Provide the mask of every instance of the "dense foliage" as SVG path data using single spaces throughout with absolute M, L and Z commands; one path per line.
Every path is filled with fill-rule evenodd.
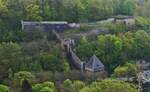
M 116 77 L 136 77 L 136 75 L 138 71 L 138 70 L 135 64 L 127 63 L 126 64 L 122 66 L 118 66 L 114 71 L 114 72 L 113 76 Z
M 104 80 L 101 82 L 95 82 L 88 87 L 83 88 L 80 92 L 138 92 L 137 88 L 135 88 L 137 87 L 131 84 L 126 83 L 121 81 L 115 80 Z
M 140 15 L 146 17 L 150 16 L 149 15 L 149 11 L 148 13 L 150 7 L 149 6 L 150 2 L 149 1 L 145 1 L 141 6 L 141 2 L 138 1 L 140 0 L 72 0 L 70 3 L 70 0 L 0 0 L 0 29 L 6 30 L 5 28 L 9 29 L 10 30 L 17 29 L 21 27 L 20 24 L 21 20 L 30 20 L 35 21 L 45 20 L 50 21 L 63 20 L 71 22 L 79 22 L 94 21 L 108 18 L 112 16 L 120 14 L 125 15 L 135 15 L 133 14 Z M 142 11 L 141 13 L 141 9 L 143 9 Z
M 9 92 L 9 88 L 8 87 L 4 85 L 0 85 L 0 91 L 3 92 Z
M 77 52 L 79 56 L 85 60 L 89 59 L 93 54 L 96 54 L 102 62 L 106 65 L 106 69 L 109 71 L 111 71 L 117 67 L 119 65 L 121 65 L 128 61 L 132 60 L 137 61 L 135 60 L 143 59 L 149 61 L 150 55 L 150 38 L 150 34 L 146 32 L 141 30 L 142 31 L 132 32 L 128 32 L 124 34 L 110 35 L 111 34 L 106 35 L 102 35 L 98 36 L 96 41 L 91 41 L 84 37 L 82 37 L 76 49 Z M 88 54 L 87 52 L 88 50 Z
M 34 85 L 32 89 L 34 89 L 31 91 L 36 92 L 56 92 L 56 91 L 54 83 L 50 82 L 43 82 L 45 83 L 36 84 Z
M 107 77 L 107 72 L 99 72 L 95 73 L 83 72 L 71 70 L 70 65 L 66 56 L 65 50 L 61 49 L 61 44 L 56 40 L 56 36 L 51 32 L 46 32 L 35 30 L 29 31 L 25 31 L 21 30 L 21 20 L 30 21 L 66 21 L 70 22 L 81 23 L 81 27 L 77 29 L 69 31 L 70 33 L 79 32 L 83 33 L 83 37 L 78 41 L 74 41 L 77 42 L 76 46 L 73 50 L 77 53 L 81 60 L 86 61 L 94 54 L 103 62 L 105 66 L 105 70 L 113 77 L 130 77 L 135 76 L 138 71 L 137 67 L 135 65 L 136 61 L 141 59 L 146 61 L 150 61 L 150 0 L 0 0 L 0 92 L 10 92 L 19 92 L 24 90 L 28 90 L 25 88 L 27 87 L 34 92 L 55 92 L 59 91 L 64 92 L 137 92 L 136 87 L 132 84 L 125 82 L 114 80 L 104 80 L 100 82 L 95 82 L 90 85 L 89 84 L 94 81 L 98 81 L 103 79 Z M 135 21 L 134 25 L 127 25 L 124 23 L 113 23 L 115 22 L 108 23 L 104 20 L 118 16 L 116 15 L 132 16 Z M 94 36 L 88 36 L 88 33 L 98 33 L 92 30 L 103 31 L 103 28 L 108 30 L 107 34 L 98 35 Z
M 68 79 L 64 81 L 63 86 L 62 92 L 78 92 L 83 88 L 85 87 L 85 83 L 81 81 L 77 80 L 73 82 L 70 80 Z

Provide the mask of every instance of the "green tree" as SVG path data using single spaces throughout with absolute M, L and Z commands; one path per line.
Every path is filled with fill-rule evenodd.
M 106 1 L 102 0 L 90 0 L 90 2 L 88 8 L 86 8 L 90 11 L 88 11 L 89 15 L 88 19 L 91 21 L 101 20 L 109 17 L 112 15 L 113 15 L 113 11 L 112 2 L 111 0 L 104 0 Z
M 81 0 L 72 0 L 70 3 L 70 0 L 64 0 L 63 3 L 64 12 L 63 19 L 66 20 L 70 22 L 79 22 L 81 18 L 80 17 L 82 16 L 82 12 L 81 14 L 83 7 L 83 6 L 81 2 Z
M 81 89 L 85 87 L 85 86 L 84 82 L 77 80 L 73 82 L 73 87 L 75 91 L 75 92 L 79 92 Z
M 9 88 L 7 86 L 0 84 L 0 91 L 3 92 L 9 92 Z
M 95 52 L 96 52 L 96 53 L 101 59 L 106 66 L 107 64 L 108 71 L 111 72 L 111 70 L 112 70 L 117 66 L 122 63 L 124 62 L 120 62 L 120 54 L 123 48 L 122 39 L 114 35 L 108 35 L 102 36 L 101 34 L 98 38 L 97 43 L 98 43 L 98 47 Z
M 52 54 L 42 54 L 41 57 L 40 61 L 41 61 L 42 68 L 45 70 L 58 71 L 62 71 L 63 69 L 63 61 L 60 61 L 57 56 L 56 56 Z
M 124 3 L 122 5 L 122 9 L 123 9 L 122 13 L 126 15 L 133 15 L 135 10 L 136 4 L 135 0 L 124 0 Z
M 63 84 L 63 92 L 74 92 L 73 83 L 70 79 L 68 79 L 64 81 Z
M 92 54 L 96 54 L 102 61 L 105 64 L 106 68 L 109 72 L 114 72 L 111 70 L 114 70 L 117 66 L 125 64 L 126 61 L 133 60 L 135 61 L 139 59 L 143 59 L 147 61 L 149 61 L 149 58 L 148 60 L 150 53 L 149 55 L 150 49 L 149 51 L 150 45 L 148 44 L 150 41 L 149 33 L 145 31 L 141 30 L 134 32 L 127 32 L 123 34 L 113 34 L 102 35 L 98 36 L 97 40 L 95 41 L 91 41 L 84 38 L 84 39 L 82 38 L 79 42 L 79 43 L 76 48 L 77 54 L 79 57 L 84 59 L 85 60 L 89 60 L 85 58 L 89 58 Z M 120 69 L 124 69 L 126 68 L 122 68 Z M 88 54 L 87 52 L 88 50 Z
M 133 15 L 135 11 L 136 5 L 136 1 L 134 0 L 113 0 L 114 14 L 116 15 L 120 14 L 127 15 Z
M 7 25 L 6 20 L 7 17 L 5 16 L 8 16 L 8 9 L 6 3 L 6 1 L 4 0 L 0 0 L 0 30 L 4 30 L 5 28 L 6 23 Z
M 133 77 L 134 76 L 135 77 L 136 76 L 138 71 L 136 65 L 130 63 L 126 63 L 126 64 L 122 66 L 118 66 L 114 71 L 114 72 L 113 76 L 120 77 Z
M 137 29 L 142 29 L 146 31 L 149 30 L 150 26 L 149 28 L 150 24 L 150 18 L 138 17 L 136 19 L 135 27 L 136 25 Z
M 96 82 L 92 83 L 89 87 L 86 87 L 79 91 L 82 92 L 138 92 L 138 90 L 136 86 L 132 84 L 116 80 L 104 80 L 101 82 Z
M 144 3 L 141 5 L 137 5 L 135 12 L 135 15 L 138 16 L 146 17 L 150 17 L 150 11 L 149 13 L 150 5 L 150 1 L 148 0 L 144 0 Z
M 53 90 L 48 87 L 45 87 L 41 89 L 40 92 L 55 92 Z
M 80 40 L 78 45 L 77 48 L 77 54 L 78 54 L 80 58 L 81 56 L 84 60 L 88 58 L 89 57 L 91 57 L 93 53 L 93 49 L 91 43 L 90 44 L 85 36 L 83 36 Z M 88 54 L 87 52 L 88 50 Z
M 133 37 L 134 34 L 130 32 L 127 32 L 127 34 L 126 32 L 124 36 L 122 36 L 123 44 L 123 49 L 121 55 L 123 61 L 134 60 L 135 60 L 135 55 L 136 47 L 137 47 Z
M 7 73 L 10 68 L 14 71 L 16 71 L 20 69 L 21 62 L 23 58 L 22 59 L 21 55 L 22 57 L 21 48 L 18 44 L 14 43 L 10 43 L 12 42 L 8 43 L 1 43 L 0 46 L 0 69 L 1 67 L 0 74 L 1 76 L 0 77 L 7 76 Z
M 40 11 L 40 7 L 39 6 L 34 4 L 31 4 L 26 7 L 26 13 L 27 11 L 26 15 L 27 13 L 26 17 L 26 20 L 38 21 L 42 20 L 41 14 Z
M 6 5 L 6 1 L 4 0 L 0 0 L 0 19 L 5 16 L 6 16 L 7 12 L 8 14 L 8 9 Z
M 67 60 L 64 60 L 63 67 L 64 72 L 69 72 L 70 70 L 70 66 Z
M 23 81 L 24 80 L 28 80 L 29 82 L 33 82 L 35 80 L 35 76 L 30 72 L 25 71 L 21 71 L 19 72 L 14 74 L 14 80 L 15 84 L 21 86 Z
M 137 31 L 134 35 L 134 37 L 136 46 L 136 50 L 135 51 L 136 55 L 135 55 L 137 59 L 141 59 L 150 60 L 147 58 L 150 58 L 150 51 L 149 53 L 150 49 L 150 43 L 149 45 L 150 39 L 150 35 L 146 32 L 142 30 Z
M 42 13 L 43 20 L 50 21 L 51 19 L 51 21 L 56 19 L 56 9 L 55 11 L 54 7 L 53 7 L 48 4 L 48 0 L 46 3 L 45 1 L 44 10 L 43 15 Z
M 56 92 L 56 90 L 53 82 L 43 82 L 45 83 L 41 83 L 33 85 L 32 90 L 34 92 Z

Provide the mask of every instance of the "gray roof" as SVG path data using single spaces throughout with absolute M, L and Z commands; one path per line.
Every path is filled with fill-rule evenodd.
M 143 75 L 145 76 L 143 77 L 150 79 L 150 70 L 146 70 L 148 71 L 144 71 Z
M 104 66 L 102 62 L 95 56 L 97 55 L 93 55 L 87 63 L 86 62 L 85 68 L 86 70 L 93 71 L 97 71 L 104 70 Z
M 139 74 L 139 79 L 145 84 L 146 83 L 150 83 L 150 70 L 148 70 L 144 71 L 144 72 Z
M 30 25 L 43 24 L 68 24 L 68 22 L 64 21 L 22 21 L 22 24 L 25 25 Z

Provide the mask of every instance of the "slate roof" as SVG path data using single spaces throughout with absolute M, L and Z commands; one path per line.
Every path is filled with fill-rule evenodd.
M 25 25 L 30 25 L 43 24 L 68 24 L 68 22 L 64 21 L 22 21 L 22 24 Z
M 94 72 L 104 70 L 104 66 L 102 62 L 95 56 L 97 55 L 93 55 L 90 59 L 86 64 L 85 66 L 85 70 L 91 71 Z
M 68 22 L 64 21 L 21 21 L 22 25 L 22 30 L 37 30 L 50 31 L 54 30 L 59 31 L 63 31 L 69 28 Z
M 146 83 L 150 83 L 150 70 L 144 70 L 146 71 L 142 71 L 144 72 L 139 74 L 139 79 L 141 79 L 141 81 L 145 84 Z
M 150 79 L 150 70 L 146 70 L 148 71 L 144 71 L 143 76 L 148 79 Z

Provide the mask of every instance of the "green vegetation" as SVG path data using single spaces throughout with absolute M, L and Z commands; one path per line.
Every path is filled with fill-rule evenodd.
M 56 90 L 54 84 L 55 83 L 49 82 L 43 82 L 45 83 L 36 84 L 34 85 L 32 89 L 33 89 L 33 92 L 56 92 Z
M 1 92 L 9 92 L 9 88 L 8 87 L 4 85 L 0 85 L 0 88 Z
M 62 92 L 80 92 L 81 89 L 85 87 L 85 83 L 84 83 L 81 81 L 77 80 L 73 82 L 71 80 L 67 79 L 68 80 L 65 80 L 63 84 L 63 88 Z
M 127 63 L 126 64 L 122 66 L 118 66 L 114 71 L 114 72 L 113 76 L 116 77 L 136 77 L 136 75 L 138 71 L 138 70 L 135 64 Z
M 144 2 L 140 2 L 139 0 L 70 0 L 4 0 L 0 0 L 0 92 L 20 92 L 24 90 L 31 90 L 34 92 L 59 92 L 57 91 L 66 92 L 137 92 L 136 84 L 131 84 L 127 82 L 123 82 L 118 80 L 112 80 L 104 79 L 109 77 L 118 79 L 124 77 L 126 78 L 135 77 L 139 71 L 136 65 L 137 60 L 144 60 L 150 62 L 150 0 L 144 0 Z M 86 61 L 94 54 L 104 63 L 106 72 L 98 72 L 94 73 L 86 72 L 81 72 L 78 70 L 71 69 L 68 58 L 66 57 L 66 53 L 64 49 L 62 49 L 61 45 L 52 32 L 44 32 L 39 30 L 35 30 L 27 31 L 21 30 L 21 20 L 30 21 L 67 21 L 70 23 L 79 23 L 81 24 L 80 28 L 65 30 L 62 34 L 64 38 L 68 37 L 73 38 L 78 38 L 74 40 L 76 41 L 75 48 L 72 49 L 79 56 L 81 60 Z M 111 22 L 108 22 L 109 19 L 116 18 L 122 20 L 129 17 L 134 20 L 134 23 L 130 25 L 124 21 L 120 23 L 115 20 Z M 81 34 L 83 36 L 80 38 Z
M 131 60 L 135 61 L 136 64 L 136 60 L 141 59 L 143 59 L 149 61 L 150 55 L 150 43 L 149 45 L 150 39 L 150 34 L 144 31 L 140 30 L 141 31 L 131 32 L 126 32 L 125 34 L 121 34 L 111 35 L 110 34 L 104 35 L 99 35 L 95 41 L 88 40 L 87 38 L 83 37 L 81 38 L 79 43 L 77 47 L 76 46 L 76 51 L 79 56 L 85 60 L 86 60 L 91 56 L 94 54 L 95 54 L 102 60 L 106 67 L 109 72 L 112 72 L 118 65 L 122 65 L 125 64 L 126 61 L 130 61 Z M 88 50 L 88 54 L 87 52 Z
M 84 88 L 79 92 L 138 92 L 137 88 L 135 88 L 137 87 L 131 84 L 126 83 L 121 81 L 113 80 L 104 80 L 101 82 L 95 82 L 90 85 L 90 86 Z
M 0 24 L 1 24 L 0 29 L 5 30 L 7 29 L 8 30 L 20 29 L 20 21 L 23 20 L 38 21 L 43 20 L 52 21 L 61 20 L 65 20 L 71 22 L 80 22 L 95 21 L 108 18 L 112 16 L 120 14 L 123 15 L 132 15 L 136 14 L 138 15 L 142 15 L 141 13 L 147 14 L 147 16 L 149 16 L 148 12 L 149 8 L 148 4 L 150 3 L 149 1 L 145 3 L 145 4 L 142 8 L 142 6 L 135 7 L 138 5 L 138 1 L 136 0 L 72 0 L 71 2 L 68 0 L 57 0 L 53 1 L 45 0 L 42 2 L 42 0 L 31 0 L 33 1 L 27 0 L 20 0 L 22 1 L 14 0 L 0 0 Z M 144 8 L 145 11 L 141 12 L 140 9 L 143 8 Z
M 35 76 L 33 75 L 32 74 L 32 73 L 25 71 L 21 71 L 19 72 L 14 74 L 14 81 L 16 85 L 20 85 L 21 86 L 24 79 L 25 79 L 31 82 L 35 80 Z

